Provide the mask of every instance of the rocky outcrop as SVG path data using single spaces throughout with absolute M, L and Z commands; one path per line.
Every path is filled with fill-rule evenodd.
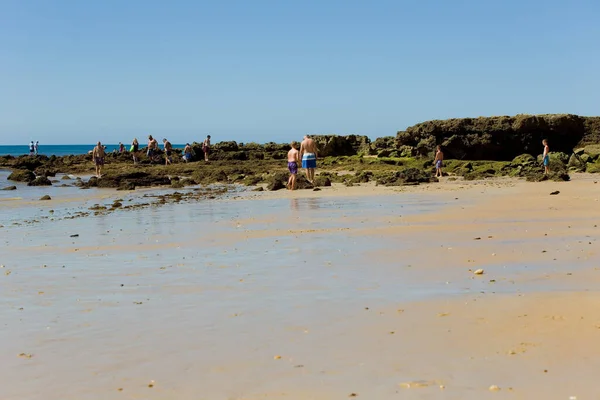
M 536 155 L 542 152 L 542 139 L 548 139 L 552 151 L 571 154 L 573 148 L 582 143 L 599 143 L 594 137 L 600 137 L 600 117 L 581 117 L 576 115 L 564 114 L 552 115 L 525 115 L 493 117 L 467 118 L 430 121 L 418 124 L 398 133 L 396 137 L 396 147 L 407 146 L 413 147 L 420 155 L 432 155 L 436 145 L 442 145 L 447 158 L 471 160 L 510 160 L 523 153 Z
M 52 184 L 52 182 L 46 177 L 42 176 L 38 176 L 33 180 L 28 183 L 28 186 L 51 186 Z
M 385 175 L 378 177 L 377 182 L 378 185 L 392 186 L 415 185 L 422 183 L 438 182 L 437 178 L 423 170 L 415 168 L 408 168 L 408 169 L 385 174 Z
M 31 171 L 29 170 L 15 169 L 8 177 L 7 179 L 12 181 L 21 182 L 30 182 L 34 180 L 35 178 L 35 174 Z

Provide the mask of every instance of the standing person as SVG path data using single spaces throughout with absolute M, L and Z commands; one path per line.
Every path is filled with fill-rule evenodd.
M 443 161 L 444 155 L 441 149 L 441 146 L 438 145 L 436 148 L 436 153 L 434 161 L 434 163 L 436 170 L 436 177 L 442 177 L 443 175 L 442 171 Z
M 152 163 L 154 155 L 158 149 L 158 144 L 156 140 L 151 136 L 153 135 L 148 135 L 148 140 L 147 155 L 151 162 Z
M 316 167 L 316 162 L 318 154 L 316 142 L 309 136 L 311 135 L 306 135 L 300 146 L 300 156 L 302 160 L 302 168 L 306 169 L 307 178 L 310 183 L 314 184 L 315 171 Z
M 119 153 L 121 153 L 121 154 L 125 152 L 125 147 L 123 143 L 121 142 L 119 142 Z
M 547 139 L 542 140 L 543 147 L 544 145 L 543 156 L 544 174 L 546 174 L 546 175 L 550 173 L 549 165 L 550 161 L 549 156 L 549 152 L 550 152 Z
M 29 145 L 29 154 L 30 156 L 34 156 L 35 154 L 35 145 L 33 141 L 31 141 Z
M 39 141 L 36 141 L 34 148 L 35 150 L 35 155 L 38 155 L 39 145 Z
M 183 160 L 186 162 L 190 162 L 192 159 L 192 149 L 189 143 L 186 143 L 185 147 L 183 151 Z
M 163 143 L 165 154 L 165 165 L 169 165 L 171 162 L 172 146 L 170 142 L 165 138 L 163 138 Z
M 202 148 L 204 155 L 205 161 L 209 161 L 209 157 L 211 144 L 210 139 L 211 141 L 211 136 L 209 135 L 206 136 L 208 137 L 204 140 Z
M 295 190 L 296 177 L 298 170 L 299 156 L 299 152 L 296 148 L 297 144 L 294 140 L 291 143 L 291 148 L 288 153 L 287 157 L 288 165 L 288 169 L 290 173 L 290 176 L 288 180 L 287 186 L 288 190 Z
M 138 155 L 139 147 L 139 143 L 136 137 L 134 139 L 131 146 L 130 151 L 133 155 L 133 160 L 136 165 L 139 160 L 139 153 Z
M 92 156 L 95 166 L 97 179 L 101 177 L 101 171 L 104 164 L 105 150 L 104 146 L 99 142 L 98 142 L 96 148 L 95 146 L 92 152 Z

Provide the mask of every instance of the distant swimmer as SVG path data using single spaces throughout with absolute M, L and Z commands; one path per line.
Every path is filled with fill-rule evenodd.
M 139 147 L 139 143 L 137 138 L 134 138 L 130 150 L 131 154 L 132 152 L 134 164 L 138 164 L 137 163 L 139 160 L 139 153 L 138 155 Z
M 544 174 L 549 174 L 550 172 L 549 166 L 550 162 L 549 153 L 550 152 L 547 139 L 542 140 L 543 147 L 544 145 L 543 156 Z
M 212 136 L 208 135 L 207 136 L 203 143 L 202 149 L 204 153 L 204 155 L 205 161 L 209 161 L 209 157 L 211 148 L 211 137 Z
M 298 170 L 298 165 L 300 160 L 299 156 L 299 152 L 296 148 L 297 144 L 294 140 L 291 143 L 291 148 L 288 153 L 287 157 L 288 165 L 288 169 L 290 173 L 290 176 L 288 180 L 287 186 L 288 190 L 295 190 L 296 184 L 296 177 Z
M 307 178 L 310 183 L 314 184 L 315 171 L 316 167 L 316 162 L 318 155 L 317 147 L 316 142 L 309 136 L 311 135 L 306 135 L 303 140 L 300 147 L 300 155 L 302 162 L 302 168 L 306 169 Z
M 151 136 L 153 135 L 149 135 L 148 138 L 147 156 L 151 161 L 152 163 L 153 158 L 156 153 L 158 149 L 158 144 L 156 140 Z
M 31 141 L 29 145 L 29 154 L 30 156 L 34 156 L 35 154 L 35 145 L 33 141 Z
M 441 149 L 441 146 L 438 145 L 436 149 L 436 153 L 434 163 L 436 170 L 436 177 L 442 177 L 443 175 L 442 169 L 443 165 L 444 154 Z
M 192 149 L 189 143 L 186 143 L 186 145 L 183 152 L 183 160 L 186 162 L 190 162 L 192 159 Z
M 105 152 L 105 147 L 100 143 L 102 142 L 98 142 L 96 148 L 95 146 L 92 152 L 92 156 L 95 166 L 97 179 L 101 177 L 101 171 L 104 164 Z
M 169 165 L 171 163 L 172 147 L 171 143 L 165 138 L 163 139 L 163 143 L 165 154 L 165 165 Z

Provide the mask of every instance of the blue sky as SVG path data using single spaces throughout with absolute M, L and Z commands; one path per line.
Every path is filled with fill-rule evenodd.
M 583 0 L 560 1 L 406 0 L 387 1 L 323 0 L 246 0 L 196 1 L 112 0 L 92 1 L 70 0 L 1 0 L 0 5 L 0 144 L 19 144 L 34 139 L 46 144 L 117 142 L 152 134 L 179 143 L 202 138 L 209 132 L 215 140 L 259 141 L 288 141 L 309 133 L 364 134 L 373 137 L 391 135 L 413 124 L 430 119 L 527 113 L 555 113 L 600 114 L 600 51 L 600 2 Z

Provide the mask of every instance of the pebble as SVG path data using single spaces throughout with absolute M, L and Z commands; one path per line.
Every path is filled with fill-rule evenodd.
M 500 391 L 500 388 L 496 385 L 492 385 L 489 387 L 489 391 Z
M 275 355 L 274 358 L 274 360 L 278 360 L 282 358 L 281 357 L 280 355 Z
M 480 275 L 484 274 L 484 270 L 482 269 L 478 269 L 473 272 L 476 275 Z

